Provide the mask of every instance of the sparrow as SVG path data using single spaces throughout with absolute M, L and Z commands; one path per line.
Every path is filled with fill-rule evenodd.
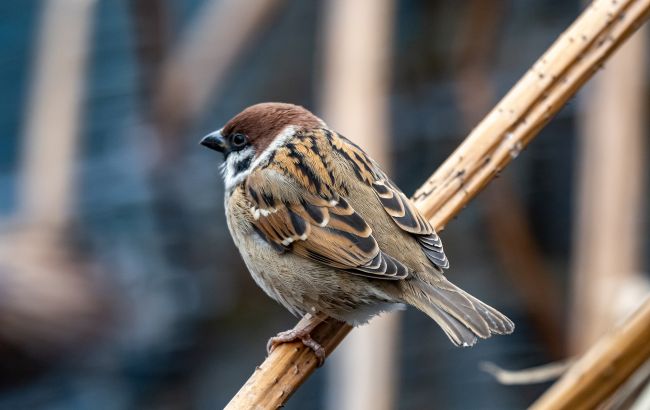
M 262 103 L 248 107 L 228 121 L 224 127 L 205 136 L 199 143 L 223 154 L 221 169 L 225 186 L 225 205 L 227 224 L 233 240 L 254 280 L 267 294 L 301 319 L 295 327 L 270 339 L 266 347 L 270 353 L 278 344 L 299 340 L 314 351 L 322 363 L 326 353 L 309 334 L 318 324 L 329 317 L 356 326 L 366 323 L 375 315 L 410 305 L 430 316 L 442 329 L 455 346 L 473 346 L 479 338 L 487 338 L 494 334 L 510 334 L 514 329 L 514 323 L 501 313 L 448 281 L 442 273 L 449 265 L 440 237 L 409 199 L 386 174 L 360 147 L 327 126 L 325 122 L 301 106 L 282 103 Z

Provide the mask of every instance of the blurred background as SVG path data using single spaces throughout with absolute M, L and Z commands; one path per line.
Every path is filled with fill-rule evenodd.
M 293 0 L 26 0 L 0 3 L 0 315 L 0 409 L 210 409 L 223 407 L 265 356 L 266 338 L 294 325 L 296 319 L 256 288 L 232 243 L 225 224 L 218 155 L 199 146 L 198 141 L 248 105 L 268 100 L 302 104 L 324 118 L 330 126 L 362 145 L 387 168 L 407 194 L 413 193 L 489 110 L 583 9 L 581 1 L 539 0 L 418 1 L 414 0 L 303 1 Z M 485 360 L 508 369 L 524 369 L 580 353 L 648 295 L 647 191 L 648 35 L 640 30 L 542 132 L 539 138 L 441 233 L 451 265 L 448 278 L 515 320 L 515 334 L 483 341 L 471 349 L 455 349 L 431 319 L 414 310 L 382 318 L 354 332 L 289 402 L 288 409 L 524 409 L 550 385 L 502 386 L 478 367 Z M 643 391 L 650 373 L 647 366 L 634 389 Z

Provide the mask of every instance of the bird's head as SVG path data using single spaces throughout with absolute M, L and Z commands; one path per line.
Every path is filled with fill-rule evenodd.
M 247 175 L 250 170 L 267 158 L 279 147 L 283 145 L 298 131 L 302 129 L 316 128 L 325 126 L 324 122 L 306 109 L 297 105 L 281 103 L 260 103 L 246 108 L 227 122 L 222 128 L 203 137 L 200 143 L 209 148 L 223 153 L 225 161 L 222 167 L 226 187 L 230 189 L 240 183 Z

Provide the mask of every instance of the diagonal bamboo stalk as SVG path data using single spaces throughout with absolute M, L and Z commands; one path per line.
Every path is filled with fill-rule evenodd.
M 650 11 L 650 0 L 598 0 L 593 2 L 535 64 L 416 193 L 413 198 L 419 209 L 441 230 L 506 164 L 513 160 L 551 118 L 602 65 L 609 55 L 621 45 L 647 18 Z M 280 407 L 316 368 L 316 359 L 310 351 L 299 343 L 289 343 L 280 346 L 263 362 L 225 408 L 230 409 L 266 409 Z M 324 346 L 328 355 L 351 329 L 348 325 L 330 321 L 317 328 L 313 336 Z
M 581 354 L 612 327 L 631 303 L 637 304 L 643 293 L 630 290 L 645 278 L 640 274 L 642 267 L 642 225 L 644 210 L 646 162 L 645 157 L 647 99 L 645 58 L 648 33 L 645 26 L 637 32 L 608 63 L 608 68 L 591 80 L 590 89 L 579 101 L 581 108 L 578 118 L 577 188 L 574 212 L 570 289 L 572 297 L 569 320 L 569 348 L 572 354 Z M 616 240 L 610 240 L 614 231 Z
M 627 322 L 602 338 L 594 345 L 570 368 L 568 372 L 531 406 L 530 410 L 558 410 L 587 409 L 595 408 L 606 399 L 631 375 L 650 357 L 650 298 L 633 315 Z

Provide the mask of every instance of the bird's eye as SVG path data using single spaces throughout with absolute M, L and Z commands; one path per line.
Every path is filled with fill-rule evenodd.
M 238 133 L 232 137 L 232 143 L 234 147 L 241 147 L 246 144 L 247 140 L 246 136 L 244 134 Z

